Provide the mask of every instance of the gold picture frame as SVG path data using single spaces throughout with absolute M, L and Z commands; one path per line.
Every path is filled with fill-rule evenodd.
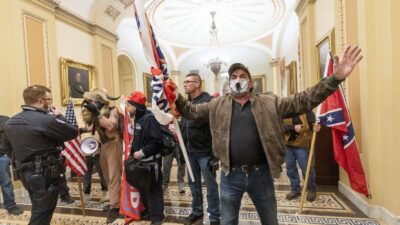
M 262 93 L 266 92 L 266 77 L 263 73 L 263 75 L 260 75 L 252 76 L 253 89 L 252 92 L 253 93 L 255 94 Z
M 328 33 L 330 34 L 325 35 L 321 40 L 317 42 L 316 48 L 317 56 L 317 67 L 318 65 L 317 72 L 318 80 L 320 80 L 323 78 L 324 74 L 323 75 L 326 65 L 326 58 L 329 53 L 329 50 L 331 50 L 332 56 L 332 58 L 335 54 L 335 30 L 333 29 Z
M 202 87 L 202 91 L 205 92 L 206 91 L 205 84 L 205 80 L 201 80 Z
M 153 75 L 145 72 L 143 72 L 143 79 L 144 93 L 146 97 L 146 102 L 145 104 L 147 107 L 151 107 L 152 105 L 152 93 L 151 82 L 153 78 Z
M 61 84 L 61 90 L 62 104 L 67 105 L 69 101 L 70 97 L 72 97 L 74 105 L 78 105 L 82 104 L 83 100 L 83 92 L 89 91 L 91 89 L 95 86 L 95 66 L 93 65 L 86 64 L 69 59 L 60 57 Z
M 285 69 L 286 83 L 286 90 L 287 96 L 291 95 L 297 92 L 297 65 L 296 61 L 292 61 Z

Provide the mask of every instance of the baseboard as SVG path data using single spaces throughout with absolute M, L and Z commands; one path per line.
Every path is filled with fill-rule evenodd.
M 378 205 L 372 205 L 370 204 L 362 198 L 359 194 L 355 192 L 349 187 L 345 185 L 341 182 L 339 180 L 338 185 L 339 192 L 346 196 L 353 204 L 365 214 L 369 217 L 372 218 L 381 219 L 389 225 L 400 225 L 400 216 L 393 215 L 390 211 L 383 207 Z

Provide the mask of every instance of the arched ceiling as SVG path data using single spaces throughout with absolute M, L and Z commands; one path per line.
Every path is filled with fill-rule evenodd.
M 235 44 L 246 41 L 254 40 L 267 35 L 272 32 L 273 28 L 282 20 L 286 9 L 285 1 L 281 0 L 245 0 L 213 0 L 206 1 L 194 0 L 160 0 L 151 2 L 147 9 L 148 16 L 158 37 L 175 45 L 183 47 L 206 47 L 210 45 L 210 29 L 212 21 L 210 11 L 216 11 L 215 21 L 218 32 L 218 38 L 221 45 Z
M 281 32 L 285 25 L 285 21 L 294 13 L 293 8 L 297 0 L 144 0 L 147 14 L 160 44 L 164 49 L 166 48 L 170 50 L 169 56 L 171 61 L 180 61 L 184 58 L 185 53 L 195 49 L 200 50 L 210 46 L 210 32 L 211 20 L 210 11 L 216 11 L 215 21 L 217 26 L 219 43 L 222 47 L 229 46 L 242 46 L 250 43 L 254 43 L 258 46 L 263 45 L 261 48 L 269 49 L 271 57 L 275 57 L 277 46 L 281 37 Z M 129 19 L 134 24 L 132 0 L 58 0 L 61 6 L 68 10 L 92 23 L 99 25 L 113 33 L 117 33 L 123 21 Z

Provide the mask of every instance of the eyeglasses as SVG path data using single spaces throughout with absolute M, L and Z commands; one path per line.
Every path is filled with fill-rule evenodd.
M 194 82 L 199 82 L 197 81 L 184 81 L 183 84 L 186 84 Z
M 45 100 L 48 101 L 53 102 L 53 99 L 51 98 L 46 98 L 48 99 L 45 98 L 41 100 Z

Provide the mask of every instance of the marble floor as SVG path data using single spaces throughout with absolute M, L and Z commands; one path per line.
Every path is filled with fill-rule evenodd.
M 337 187 L 325 186 L 319 186 L 317 190 L 317 199 L 313 202 L 305 202 L 303 214 L 298 214 L 298 210 L 300 202 L 300 198 L 290 201 L 285 199 L 286 194 L 290 189 L 288 179 L 283 172 L 281 177 L 275 181 L 276 196 L 278 204 L 278 218 L 279 224 L 292 225 L 319 224 L 340 225 L 338 224 L 355 225 L 376 225 L 383 224 L 375 220 L 368 218 L 349 201 L 344 196 L 338 192 Z M 84 225 L 105 224 L 107 213 L 102 211 L 103 203 L 99 203 L 101 193 L 101 189 L 98 177 L 95 176 L 93 181 L 92 190 L 92 198 L 89 204 L 85 208 L 85 217 L 81 213 L 77 179 L 75 178 L 69 180 L 70 194 L 77 200 L 72 204 L 64 204 L 59 201 L 51 223 L 55 225 L 67 225 L 65 224 Z M 165 212 L 166 218 L 164 224 L 183 224 L 184 220 L 191 212 L 191 196 L 189 187 L 186 185 L 186 193 L 180 194 L 177 186 L 176 173 L 177 168 L 174 164 L 172 171 L 171 182 L 164 194 L 165 204 Z M 16 216 L 8 215 L 7 211 L 3 209 L 0 210 L 0 225 L 5 224 L 25 224 L 29 221 L 31 205 L 26 193 L 24 190 L 16 190 L 17 196 L 17 204 L 21 206 L 25 211 L 22 215 Z M 250 198 L 245 193 L 242 203 L 240 213 L 240 224 L 245 225 L 260 224 L 258 215 Z M 122 216 L 121 217 L 112 224 L 124 224 L 124 220 Z M 150 224 L 150 221 L 136 221 L 131 224 Z M 204 224 L 209 224 L 208 218 L 205 217 L 203 223 Z M 205 186 L 202 191 L 205 193 Z M 197 225 L 202 224 L 198 221 Z M 207 204 L 206 199 L 204 204 Z

